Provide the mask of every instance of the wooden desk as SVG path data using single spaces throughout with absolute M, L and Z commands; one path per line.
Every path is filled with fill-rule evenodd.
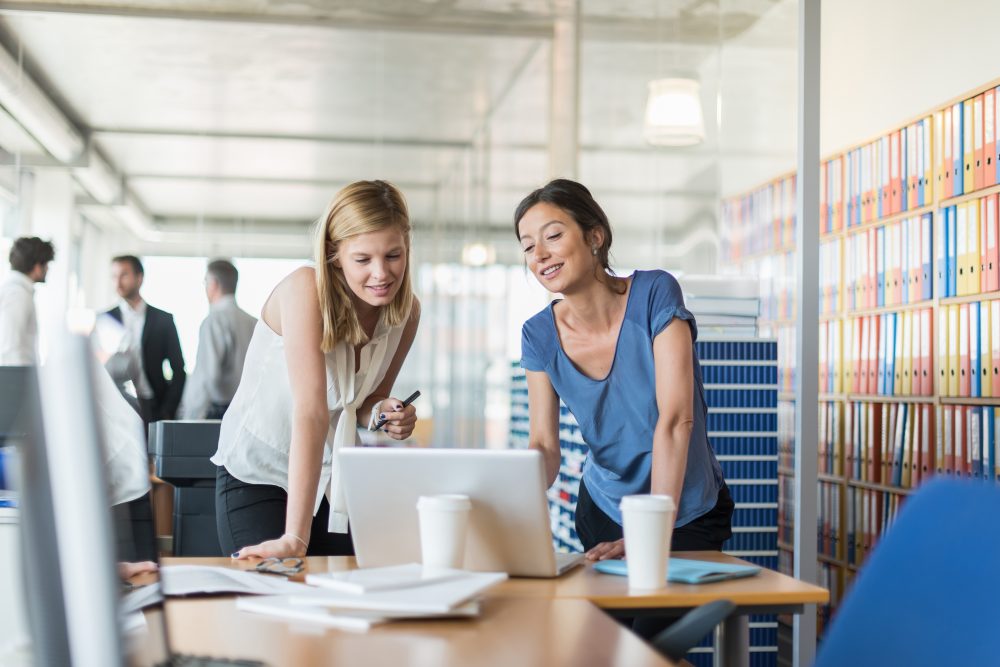
M 829 600 L 829 591 L 771 570 L 762 569 L 760 574 L 749 578 L 699 585 L 669 583 L 657 592 L 629 592 L 626 577 L 604 575 L 598 572 L 589 563 L 557 579 L 549 580 L 511 579 L 491 590 L 493 595 L 538 596 L 559 599 L 585 599 L 615 616 L 631 616 L 650 615 L 678 616 L 699 605 L 719 599 L 728 599 L 736 605 L 736 611 L 719 627 L 718 644 L 722 665 L 744 667 L 749 664 L 749 618 L 750 614 L 801 613 L 805 604 L 823 604 Z M 734 564 L 748 563 L 720 552 L 705 551 L 675 554 L 684 558 Z
M 626 577 L 599 574 L 587 563 L 558 578 L 550 579 L 510 579 L 487 592 L 487 602 L 491 604 L 496 600 L 532 601 L 546 603 L 578 602 L 595 611 L 593 605 L 617 616 L 658 615 L 680 615 L 692 608 L 717 599 L 728 599 L 737 605 L 737 610 L 722 626 L 719 647 L 724 665 L 747 665 L 749 660 L 749 640 L 748 615 L 765 613 L 801 613 L 805 604 L 824 604 L 830 598 L 827 590 L 766 569 L 755 577 L 703 585 L 670 584 L 656 592 L 629 592 Z M 534 643 L 535 628 L 527 627 L 542 621 L 530 614 L 568 614 L 568 628 L 596 623 L 573 614 L 583 614 L 557 604 L 525 613 L 525 618 L 536 618 L 523 628 L 507 627 L 507 641 L 517 636 L 516 644 Z M 306 560 L 308 572 L 320 572 L 351 569 L 356 566 L 352 557 L 313 557 Z M 252 569 L 255 563 L 224 558 L 168 559 L 164 563 L 192 563 Z M 718 552 L 685 552 L 682 557 L 728 563 L 746 563 L 738 559 Z M 561 628 L 557 640 L 550 636 L 542 643 L 561 644 L 567 641 Z M 375 632 L 396 631 L 394 626 L 387 628 L 377 628 L 370 633 L 370 637 L 379 637 Z M 451 625 L 439 623 L 411 623 L 407 625 L 426 627 Z M 589 636 L 585 634 L 577 641 L 589 644 Z M 554 647 L 548 650 L 552 660 L 561 660 L 563 656 L 551 656 Z M 242 614 L 238 621 L 241 625 L 248 614 Z
M 444 667 L 492 666 L 617 665 L 624 667 L 670 667 L 675 664 L 660 656 L 637 637 L 586 601 L 506 597 L 491 597 L 483 601 L 481 615 L 477 619 L 442 621 L 398 621 L 360 633 L 324 628 L 238 611 L 233 598 L 173 599 L 166 604 L 173 650 L 183 653 L 259 659 L 273 667 L 307 667 L 315 665 L 376 665 Z

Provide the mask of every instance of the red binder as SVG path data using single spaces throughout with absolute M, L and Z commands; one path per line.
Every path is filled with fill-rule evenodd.
M 944 444 L 944 461 L 943 470 L 946 475 L 951 475 L 955 474 L 955 457 L 956 445 L 954 437 L 955 410 L 955 406 L 949 405 L 945 405 L 942 410 L 944 423 L 942 431 Z

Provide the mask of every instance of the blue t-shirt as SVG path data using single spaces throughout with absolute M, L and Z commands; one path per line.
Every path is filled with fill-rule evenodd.
M 694 426 L 692 430 L 683 485 L 675 525 L 682 526 L 710 511 L 715 505 L 723 480 L 722 471 L 709 443 L 706 428 L 707 412 L 699 362 L 694 347 L 697 331 L 694 315 L 685 308 L 681 288 L 673 276 L 663 270 L 634 272 L 611 370 L 605 379 L 595 380 L 580 372 L 561 348 L 551 304 L 527 321 L 522 328 L 522 368 L 545 372 L 556 392 L 576 418 L 589 451 L 582 478 L 596 505 L 617 523 L 621 524 L 620 500 L 626 495 L 650 493 L 653 433 L 659 414 L 656 401 L 653 340 L 675 317 L 688 321 L 691 329 L 694 360 Z

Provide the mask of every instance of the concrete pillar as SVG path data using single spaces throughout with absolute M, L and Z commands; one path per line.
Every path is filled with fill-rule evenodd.
M 555 0 L 555 17 L 551 50 L 551 67 L 549 149 L 549 178 L 564 177 L 574 179 L 578 177 L 580 62 L 580 12 L 578 0 Z

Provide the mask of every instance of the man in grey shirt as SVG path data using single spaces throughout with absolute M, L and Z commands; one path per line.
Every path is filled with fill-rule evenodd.
M 239 271 L 228 260 L 218 259 L 208 263 L 205 280 L 205 290 L 210 306 L 209 314 L 201 324 L 195 368 L 187 383 L 181 405 L 180 416 L 185 419 L 221 419 L 239 384 L 247 351 L 257 320 L 237 306 L 235 299 Z

